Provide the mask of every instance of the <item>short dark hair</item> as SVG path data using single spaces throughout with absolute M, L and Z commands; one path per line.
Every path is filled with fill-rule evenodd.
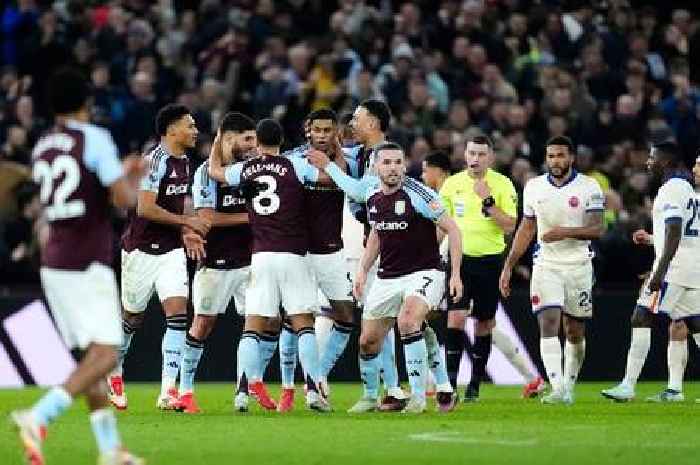
M 563 136 L 554 136 L 547 140 L 545 147 L 553 146 L 555 145 L 562 146 L 566 146 L 571 154 L 575 154 L 575 149 L 574 145 L 572 141 L 569 137 Z
M 377 158 L 382 151 L 395 150 L 401 151 L 403 153 L 404 151 L 402 147 L 398 144 L 394 142 L 390 142 L 389 141 L 382 143 L 376 147 L 375 146 L 374 153 Z
M 425 163 L 429 166 L 438 168 L 450 174 L 452 170 L 451 162 L 447 154 L 441 151 L 430 153 L 425 159 Z
M 344 125 L 348 125 L 352 119 L 354 114 L 347 112 L 341 115 L 339 120 L 340 124 Z
M 335 124 L 337 124 L 337 116 L 336 112 L 331 109 L 327 108 L 322 108 L 317 110 L 313 111 L 307 115 L 306 120 L 309 124 L 316 120 L 331 120 Z
M 191 113 L 188 107 L 180 104 L 168 104 L 160 109 L 156 117 L 155 126 L 156 132 L 158 136 L 165 136 L 170 125 L 175 123 L 186 115 L 190 115 Z
M 384 102 L 380 100 L 376 99 L 368 99 L 359 104 L 360 106 L 366 109 L 368 113 L 378 119 L 380 126 L 381 132 L 386 132 L 389 127 L 391 115 L 388 105 Z
M 658 152 L 662 154 L 666 158 L 671 161 L 675 163 L 680 163 L 683 159 L 681 151 L 678 145 L 673 141 L 665 141 L 654 144 L 652 147 Z
M 72 68 L 64 67 L 55 72 L 49 81 L 48 90 L 48 101 L 53 113 L 59 115 L 71 113 L 78 111 L 86 105 L 90 92 L 90 87 L 87 79 L 83 73 L 76 69 Z
M 230 131 L 237 133 L 241 133 L 246 131 L 255 130 L 255 122 L 249 117 L 239 112 L 230 112 L 226 114 L 221 122 L 220 127 L 222 133 Z
M 281 146 L 284 139 L 283 130 L 280 124 L 274 119 L 267 118 L 259 121 L 256 127 L 256 134 L 258 143 L 263 146 L 270 147 L 276 147 Z
M 477 135 L 471 138 L 472 139 L 468 142 L 471 142 L 475 144 L 486 145 L 490 148 L 489 149 L 493 150 L 494 146 L 493 142 L 489 136 L 481 134 L 483 135 Z

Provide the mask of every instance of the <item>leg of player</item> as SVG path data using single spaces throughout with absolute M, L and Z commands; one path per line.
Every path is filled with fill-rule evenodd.
M 114 415 L 109 406 L 109 401 L 104 380 L 107 375 L 115 366 L 117 355 L 115 346 L 99 344 L 91 344 L 76 369 L 68 378 L 63 385 L 50 390 L 29 410 L 12 412 L 11 419 L 18 426 L 27 454 L 28 463 L 43 465 L 44 461 L 41 452 L 41 443 L 46 435 L 47 426 L 71 406 L 75 397 L 81 394 L 86 395 L 91 412 L 90 420 L 101 456 L 107 464 L 126 463 L 128 462 L 116 461 L 119 456 L 132 458 L 134 464 L 142 464 L 142 460 L 130 455 L 122 449 Z
M 266 320 L 267 326 L 261 335 L 260 343 L 261 355 L 261 371 L 264 380 L 264 374 L 277 348 L 280 337 L 281 321 L 279 318 L 270 318 Z
M 294 381 L 297 362 L 298 344 L 298 338 L 296 332 L 292 329 L 291 322 L 286 318 L 283 323 L 279 341 L 280 365 L 282 390 L 278 407 L 278 411 L 282 413 L 292 410 L 294 401 L 294 396 L 295 392 Z
M 350 338 L 354 325 L 354 305 L 352 301 L 338 301 L 332 300 L 330 302 L 334 319 L 332 327 L 325 344 L 320 352 L 320 376 L 325 383 L 328 375 L 344 351 Z M 326 319 L 326 318 L 322 316 L 316 319 Z
M 465 326 L 467 310 L 448 310 L 448 316 L 445 351 L 446 353 L 446 362 L 449 379 L 453 389 L 456 393 L 457 387 L 457 381 L 461 362 L 466 344 L 466 334 L 464 330 Z
M 392 318 L 382 319 L 362 320 L 360 337 L 359 341 L 360 351 L 359 358 L 360 372 L 363 385 L 363 395 L 360 400 L 353 405 L 348 411 L 348 413 L 364 413 L 376 411 L 378 407 L 377 404 L 379 393 L 379 374 L 381 367 L 379 356 L 383 344 L 386 340 L 386 336 L 390 328 L 393 328 L 395 320 Z
M 385 395 L 381 402 L 380 410 L 385 411 L 400 411 L 405 407 L 407 400 L 407 396 L 400 385 L 395 353 L 396 342 L 395 341 L 395 328 L 392 326 L 386 335 L 379 356 L 381 370 L 380 371 L 380 376 L 383 381 L 385 389 Z
M 125 410 L 127 407 L 127 398 L 124 385 L 123 376 L 123 364 L 134 334 L 139 329 L 143 326 L 143 322 L 144 316 L 143 312 L 133 312 L 123 309 L 122 314 L 122 328 L 123 334 L 122 343 L 117 349 L 117 358 L 115 368 L 109 376 L 108 382 L 110 390 L 110 402 L 119 410 Z
M 262 371 L 260 341 L 260 336 L 269 326 L 269 318 L 256 315 L 246 315 L 244 330 L 239 343 L 238 352 L 238 362 L 239 386 L 247 382 L 247 388 L 250 393 L 265 410 L 275 410 L 277 406 L 274 400 L 270 397 L 262 380 Z M 242 411 L 247 411 L 247 402 L 243 405 L 238 405 L 238 395 L 235 405 L 237 410 Z
M 624 378 L 620 384 L 612 388 L 601 391 L 601 395 L 607 398 L 620 402 L 625 402 L 634 399 L 635 395 L 635 388 L 649 351 L 651 343 L 651 328 L 653 320 L 653 314 L 648 307 L 637 305 L 634 310 L 631 319 L 631 339 L 627 357 L 626 368 Z
M 318 351 L 318 347 L 315 335 L 313 316 L 311 313 L 293 313 L 289 317 L 293 328 L 297 334 L 298 338 L 298 349 L 299 357 L 303 370 L 307 373 L 306 378 L 307 393 L 306 398 L 307 407 L 313 410 L 321 412 L 327 412 L 331 410 L 320 382 Z
M 541 335 L 540 344 L 541 355 L 552 390 L 550 394 L 542 398 L 542 403 L 564 403 L 563 390 L 564 385 L 562 371 L 562 348 L 558 337 L 561 320 L 561 314 L 562 312 L 560 307 L 553 307 L 541 310 L 537 316 Z
M 522 397 L 527 398 L 532 398 L 537 396 L 545 389 L 545 382 L 541 377 L 532 373 L 529 368 L 526 360 L 519 349 L 514 343 L 510 337 L 495 326 L 492 331 L 492 343 L 506 358 L 524 379 L 526 384 L 524 385 Z
M 479 395 L 480 384 L 486 375 L 486 367 L 491 350 L 492 340 L 491 331 L 495 325 L 495 319 L 480 320 L 478 318 L 475 322 L 475 337 L 472 356 L 472 376 L 465 393 L 464 402 L 470 402 L 478 401 Z
M 669 326 L 669 341 L 667 351 L 667 359 L 669 375 L 668 384 L 667 388 L 661 392 L 648 398 L 647 401 L 663 403 L 670 402 L 680 402 L 684 401 L 683 386 L 683 380 L 688 358 L 688 344 L 687 340 L 688 328 L 683 320 L 677 320 L 671 322 Z
M 157 408 L 164 410 L 173 410 L 179 405 L 179 395 L 176 382 L 180 369 L 180 365 L 184 348 L 187 324 L 187 316 L 186 309 L 187 301 L 186 297 L 169 297 L 163 300 L 162 304 L 166 320 L 166 330 L 162 340 L 162 370 L 161 391 L 157 401 Z
M 204 350 L 204 343 L 211 333 L 216 323 L 217 315 L 204 315 L 196 314 L 194 318 L 191 326 L 186 336 L 185 345 L 183 351 L 180 375 L 179 403 L 177 409 L 189 414 L 199 413 L 200 410 L 194 396 L 194 381 L 197 368 Z
M 564 352 L 564 380 L 565 396 L 567 403 L 573 403 L 574 399 L 574 386 L 585 358 L 585 322 L 564 314 L 563 324 L 566 340 Z
M 444 358 L 442 353 L 434 329 L 429 325 L 425 324 L 423 330 L 424 339 L 426 344 L 428 364 L 435 380 L 436 384 L 436 398 L 438 409 L 443 412 L 447 412 L 453 410 L 455 405 L 456 397 L 450 383 Z
M 691 333 L 697 348 L 700 348 L 700 316 L 694 316 L 686 319 L 686 324 L 688 327 L 688 331 Z M 696 399 L 695 403 L 700 403 L 700 399 Z
M 411 398 L 402 412 L 407 413 L 422 413 L 426 407 L 426 395 L 425 390 L 427 374 L 427 347 L 421 328 L 429 309 L 425 301 L 415 296 L 409 296 L 405 299 L 397 320 L 404 349 L 406 368 L 411 388 Z

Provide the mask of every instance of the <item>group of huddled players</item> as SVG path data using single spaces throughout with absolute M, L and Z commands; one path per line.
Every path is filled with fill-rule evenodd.
M 362 307 L 359 362 L 364 393 L 349 413 L 380 411 L 425 412 L 428 370 L 435 378 L 437 408 L 445 413 L 455 407 L 456 395 L 427 315 L 445 300 L 461 301 L 462 234 L 433 189 L 409 177 L 403 148 L 384 139 L 391 118 L 384 102 L 369 99 L 358 106 L 350 123 L 355 144 L 344 147 L 335 113 L 328 109 L 315 110 L 303 121 L 308 143 L 282 154 L 283 130 L 272 118 L 255 122 L 239 112 L 224 115 L 208 158 L 191 176 L 186 152 L 197 144 L 197 128 L 189 109 L 178 104 L 161 108 L 155 124 L 160 143 L 144 157 L 128 157 L 121 163 L 109 133 L 89 123 L 87 82 L 73 70 L 62 70 L 53 77 L 50 98 L 56 118 L 56 128 L 40 140 L 34 150 L 34 178 L 41 186 L 41 201 L 52 230 L 42 258 L 41 281 L 58 328 L 80 363 L 64 384 L 49 391 L 31 409 L 12 412 L 30 464 L 44 464 L 41 448 L 47 426 L 81 394 L 86 397 L 102 464 L 143 464 L 122 446 L 110 402 L 120 409 L 128 408 L 121 368 L 134 333 L 143 325 L 143 313 L 155 291 L 168 322 L 162 343 L 162 383 L 157 408 L 199 413 L 193 382 L 207 337 L 232 300 L 245 321 L 237 353 L 237 388 L 233 402 L 237 411 L 248 411 L 251 396 L 265 409 L 288 413 L 294 407 L 296 360 L 302 363 L 306 407 L 319 412 L 331 411 L 328 376 L 354 331 L 357 307 Z M 541 354 L 552 389 L 543 403 L 573 403 L 573 387 L 585 356 L 585 321 L 591 317 L 593 276 L 590 242 L 601 234 L 604 197 L 596 182 L 574 169 L 573 145 L 566 137 L 548 140 L 546 151 L 547 173 L 528 182 L 524 194 L 524 214 L 500 276 L 500 292 L 507 298 L 511 271 L 537 235 L 530 299 L 541 330 Z M 687 331 L 700 343 L 700 270 L 697 266 L 700 202 L 674 143 L 655 145 L 650 154 L 649 169 L 661 186 L 653 207 L 654 235 L 635 232 L 635 242 L 654 245 L 658 255 L 633 316 L 633 334 L 625 382 L 602 395 L 619 400 L 630 400 L 649 346 L 649 330 L 654 313 L 667 312 L 672 318 L 669 352 L 670 387 L 654 398 L 660 401 L 682 400 L 681 383 L 687 357 Z M 364 252 L 355 268 L 346 260 L 341 237 L 346 196 L 353 215 L 365 225 Z M 128 225 L 122 238 L 121 310 L 112 262 L 110 205 L 130 210 Z M 283 388 L 279 402 L 271 398 L 263 380 L 264 372 L 279 344 Z M 395 359 L 394 327 L 399 330 L 410 387 L 409 396 L 400 388 Z M 192 288 L 194 319 L 187 329 L 188 278 L 186 256 L 198 261 Z M 562 321 L 567 342 L 563 351 L 558 337 Z M 439 250 L 443 240 L 448 246 L 446 266 Z M 694 169 L 696 181 L 700 181 L 700 159 Z M 325 328 L 319 345 L 315 328 Z

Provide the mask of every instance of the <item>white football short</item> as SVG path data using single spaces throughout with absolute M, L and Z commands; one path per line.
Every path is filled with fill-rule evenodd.
M 659 291 L 659 296 L 656 304 L 659 313 L 666 313 L 673 321 L 689 318 L 700 317 L 700 289 L 694 288 L 690 288 L 667 282 L 663 282 Z
M 413 296 L 417 297 L 424 301 L 431 310 L 438 306 L 444 295 L 445 273 L 438 270 L 431 269 L 418 271 L 396 278 L 376 278 L 366 293 L 366 301 L 362 318 L 368 320 L 391 318 L 397 317 L 406 298 Z
M 44 292 L 55 321 L 64 341 L 69 348 L 86 349 L 91 343 L 118 346 L 122 343 L 121 313 L 119 305 L 118 289 L 114 271 L 108 266 L 95 262 L 83 271 L 62 270 L 44 267 L 40 268 L 40 276 Z
M 538 313 L 549 308 L 561 308 L 564 313 L 572 317 L 580 319 L 588 319 L 592 317 L 593 306 L 592 302 L 593 272 L 592 263 L 588 261 L 577 265 L 556 265 L 547 263 L 534 264 L 531 279 L 531 300 L 533 312 Z
M 235 308 L 239 315 L 245 315 L 245 295 L 250 281 L 250 266 L 233 269 L 219 269 L 203 267 L 196 271 L 193 281 L 193 287 L 192 291 L 194 311 L 196 315 L 216 315 L 225 313 L 231 299 L 234 298 Z
M 246 294 L 246 315 L 251 315 L 267 317 L 278 317 L 280 305 L 288 315 L 312 313 L 316 302 L 317 293 L 313 283 L 312 275 L 305 256 L 282 252 L 258 252 L 253 254 L 251 264 L 250 284 Z
M 649 277 L 647 277 L 641 285 L 636 304 L 636 306 L 645 308 L 657 314 L 658 307 L 657 309 L 656 301 L 658 294 L 650 290 L 648 286 Z
M 188 297 L 188 277 L 184 249 L 179 248 L 160 255 L 148 254 L 139 250 L 128 252 L 122 250 L 121 257 L 121 277 L 122 303 L 126 311 L 133 313 L 139 313 L 144 312 L 154 291 L 158 295 L 160 302 L 173 297 Z
M 342 251 L 328 254 L 308 254 L 307 259 L 309 263 L 309 267 L 313 274 L 315 283 L 328 300 L 335 301 L 352 301 L 352 283 L 348 264 Z

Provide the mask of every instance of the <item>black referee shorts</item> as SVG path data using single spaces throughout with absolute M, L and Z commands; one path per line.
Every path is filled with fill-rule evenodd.
M 486 321 L 494 318 L 497 310 L 500 296 L 499 285 L 499 279 L 504 261 L 501 254 L 478 257 L 463 256 L 460 273 L 465 293 L 460 301 L 449 304 L 448 310 L 463 310 L 469 308 L 469 304 L 473 299 L 473 304 L 471 316 L 480 321 Z

